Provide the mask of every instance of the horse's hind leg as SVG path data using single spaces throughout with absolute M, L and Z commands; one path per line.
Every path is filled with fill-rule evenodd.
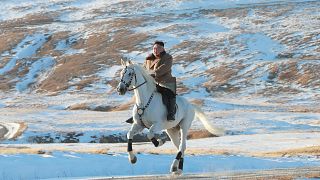
M 133 123 L 131 127 L 131 128 L 127 134 L 128 143 L 128 147 L 127 148 L 129 160 L 132 164 L 136 163 L 137 159 L 133 152 L 132 145 L 133 140 L 133 136 L 137 133 L 143 130 L 144 128 L 144 127 L 136 123 Z
M 177 174 L 181 174 L 183 170 L 183 166 L 184 154 L 186 149 L 186 145 L 187 135 L 188 129 L 181 128 L 180 130 L 181 134 L 181 138 L 179 147 L 177 155 L 173 162 L 171 166 L 171 172 Z
M 188 112 L 184 119 L 183 118 L 179 124 L 180 128 L 180 141 L 177 155 L 173 162 L 171 166 L 171 170 L 170 171 L 175 174 L 181 174 L 183 169 L 183 165 L 184 155 L 186 148 L 186 146 L 187 134 L 190 127 L 193 119 L 194 117 L 194 111 L 188 111 Z
M 179 150 L 180 140 L 180 129 L 177 127 L 169 129 L 166 130 L 168 135 L 173 143 L 177 149 L 178 150 Z

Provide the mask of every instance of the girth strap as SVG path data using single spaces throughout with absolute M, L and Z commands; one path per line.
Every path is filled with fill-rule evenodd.
M 142 121 L 142 115 L 143 115 L 145 110 L 149 107 L 150 104 L 152 99 L 153 99 L 154 95 L 154 93 L 152 93 L 146 105 L 142 107 L 139 107 L 136 103 L 137 109 L 137 114 L 139 115 L 139 119 L 141 123 L 145 126 Z

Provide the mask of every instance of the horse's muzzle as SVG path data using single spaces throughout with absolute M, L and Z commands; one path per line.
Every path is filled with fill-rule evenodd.
M 117 91 L 119 95 L 124 95 L 126 93 L 127 89 L 122 83 L 118 85 L 117 90 Z

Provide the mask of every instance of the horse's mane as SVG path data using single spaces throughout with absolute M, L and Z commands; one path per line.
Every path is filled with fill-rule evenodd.
M 135 64 L 134 62 L 133 66 L 136 70 L 140 71 L 142 75 L 145 79 L 148 82 L 146 83 L 149 90 L 155 91 L 156 87 L 156 83 L 154 78 L 151 76 L 149 74 L 145 68 L 138 64 Z

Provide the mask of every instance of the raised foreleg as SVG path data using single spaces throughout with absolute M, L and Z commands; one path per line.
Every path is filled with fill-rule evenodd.
M 133 152 L 132 144 L 133 140 L 133 136 L 138 133 L 142 131 L 144 128 L 144 127 L 136 123 L 133 123 L 131 127 L 131 128 L 127 134 L 128 144 L 127 149 L 129 160 L 132 164 L 136 163 L 137 159 Z
M 161 139 L 157 139 L 155 138 L 155 134 L 160 132 L 162 129 L 160 125 L 154 124 L 150 127 L 148 134 L 147 135 L 147 136 L 150 141 L 151 139 L 151 142 L 155 145 L 153 146 L 158 147 L 164 144 L 165 142 L 165 140 Z

